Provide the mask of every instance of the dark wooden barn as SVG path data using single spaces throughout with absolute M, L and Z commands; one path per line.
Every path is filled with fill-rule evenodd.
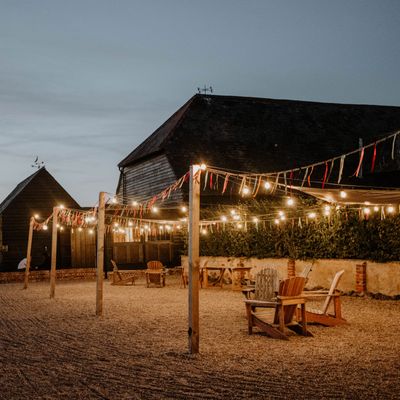
M 290 169 L 329 159 L 358 148 L 361 138 L 364 145 L 400 129 L 400 107 L 324 103 L 256 98 L 196 94 L 141 144 L 119 163 L 120 175 L 117 191 L 119 195 L 139 201 L 143 201 L 158 193 L 185 173 L 191 164 L 204 162 L 209 165 L 237 171 L 256 172 L 273 172 Z M 363 179 L 358 179 L 357 184 L 365 183 L 374 185 L 399 186 L 399 157 L 393 162 L 381 156 L 375 172 L 381 170 L 381 175 L 375 182 L 365 170 Z M 185 185 L 181 191 L 177 190 L 169 200 L 170 204 L 187 200 L 187 189 Z M 357 161 L 355 157 L 352 165 L 347 162 L 347 167 L 352 168 Z M 398 155 L 399 146 L 395 146 Z
M 19 183 L 16 187 L 5 199 L 0 205 L 0 271 L 7 271 L 16 270 L 19 262 L 26 256 L 29 226 L 29 221 L 32 216 L 37 216 L 38 222 L 51 215 L 54 206 L 63 204 L 63 206 L 78 209 L 79 205 L 65 190 L 44 167 L 43 167 Z M 32 268 L 49 268 L 49 258 L 51 251 L 51 229 L 45 231 L 35 232 L 32 245 Z M 71 267 L 71 241 L 70 230 L 66 228 L 59 232 L 58 258 L 57 267 Z
M 146 201 L 163 190 L 187 172 L 190 165 L 202 163 L 227 170 L 262 173 L 288 170 L 333 158 L 358 148 L 361 140 L 365 145 L 400 129 L 400 107 L 324 103 L 256 98 L 196 94 L 141 144 L 119 163 L 120 177 L 116 193 L 126 200 Z M 391 186 L 399 186 L 400 178 L 399 169 L 399 139 L 396 144 L 396 157 L 378 157 L 375 171 L 380 173 L 371 175 L 365 170 L 362 178 L 357 178 L 356 184 Z M 201 197 L 202 205 L 221 203 L 235 203 L 240 199 L 237 193 L 222 196 L 218 193 L 202 191 Z M 128 263 L 136 262 L 132 252 L 133 243 L 122 242 L 113 244 L 113 254 Z M 162 206 L 168 208 L 188 202 L 188 186 L 184 185 L 181 189 L 174 191 Z M 342 183 L 352 183 L 351 170 L 357 167 L 358 154 L 346 161 Z M 162 218 L 166 218 L 167 211 L 163 209 Z M 174 244 L 172 240 L 164 246 Z

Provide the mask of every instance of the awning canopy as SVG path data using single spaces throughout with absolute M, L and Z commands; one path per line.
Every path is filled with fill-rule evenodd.
M 400 204 L 400 190 L 388 190 L 366 189 L 353 189 L 349 188 L 331 189 L 322 189 L 307 187 L 300 187 L 292 186 L 292 189 L 299 191 L 330 203 L 347 204 L 360 204 L 383 205 L 389 205 Z

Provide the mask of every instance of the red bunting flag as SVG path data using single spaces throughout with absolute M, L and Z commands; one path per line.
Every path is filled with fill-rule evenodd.
M 375 172 L 374 171 L 376 158 L 377 150 L 377 144 L 375 143 L 374 145 L 372 161 L 371 166 L 371 173 Z

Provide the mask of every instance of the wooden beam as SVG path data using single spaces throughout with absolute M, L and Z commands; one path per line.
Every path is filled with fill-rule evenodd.
M 52 244 L 51 259 L 50 282 L 50 298 L 54 298 L 55 294 L 56 273 L 57 251 L 57 238 L 58 230 L 57 226 L 58 222 L 58 216 L 59 208 L 57 207 L 53 207 L 52 230 Z
M 23 289 L 27 289 L 28 285 L 31 260 L 31 252 L 33 235 L 34 217 L 31 217 L 30 220 L 28 238 L 27 252 L 26 263 L 25 273 L 24 280 L 24 285 Z
M 105 225 L 105 192 L 100 192 L 99 195 L 98 220 L 97 223 L 97 268 L 96 291 L 96 315 L 101 317 L 103 310 L 103 294 L 104 272 L 104 247 Z
M 189 353 L 193 354 L 199 352 L 199 231 L 200 209 L 200 175 L 201 171 L 199 165 L 191 165 L 190 170 L 189 197 L 189 247 L 188 251 L 189 267 L 189 288 L 188 292 L 189 300 L 189 327 L 188 331 L 189 339 Z

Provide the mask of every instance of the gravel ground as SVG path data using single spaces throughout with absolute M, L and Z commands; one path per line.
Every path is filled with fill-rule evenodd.
M 187 327 L 188 321 L 187 289 L 180 288 L 178 278 L 171 275 L 165 288 L 146 288 L 143 279 L 138 281 L 136 286 L 118 287 L 105 282 L 104 293 L 104 315 L 100 318 L 95 317 L 95 282 L 70 282 L 57 284 L 55 299 L 49 300 L 49 283 L 32 283 L 26 291 L 21 284 L 0 285 L 0 399 L 6 399 L 307 399 L 400 399 L 400 343 L 399 338 L 400 302 L 348 297 L 342 297 L 343 314 L 350 324 L 332 328 L 310 326 L 314 339 L 292 335 L 289 341 L 273 340 L 260 333 L 248 335 L 242 294 L 228 289 L 202 289 L 200 293 L 200 354 L 188 355 Z

